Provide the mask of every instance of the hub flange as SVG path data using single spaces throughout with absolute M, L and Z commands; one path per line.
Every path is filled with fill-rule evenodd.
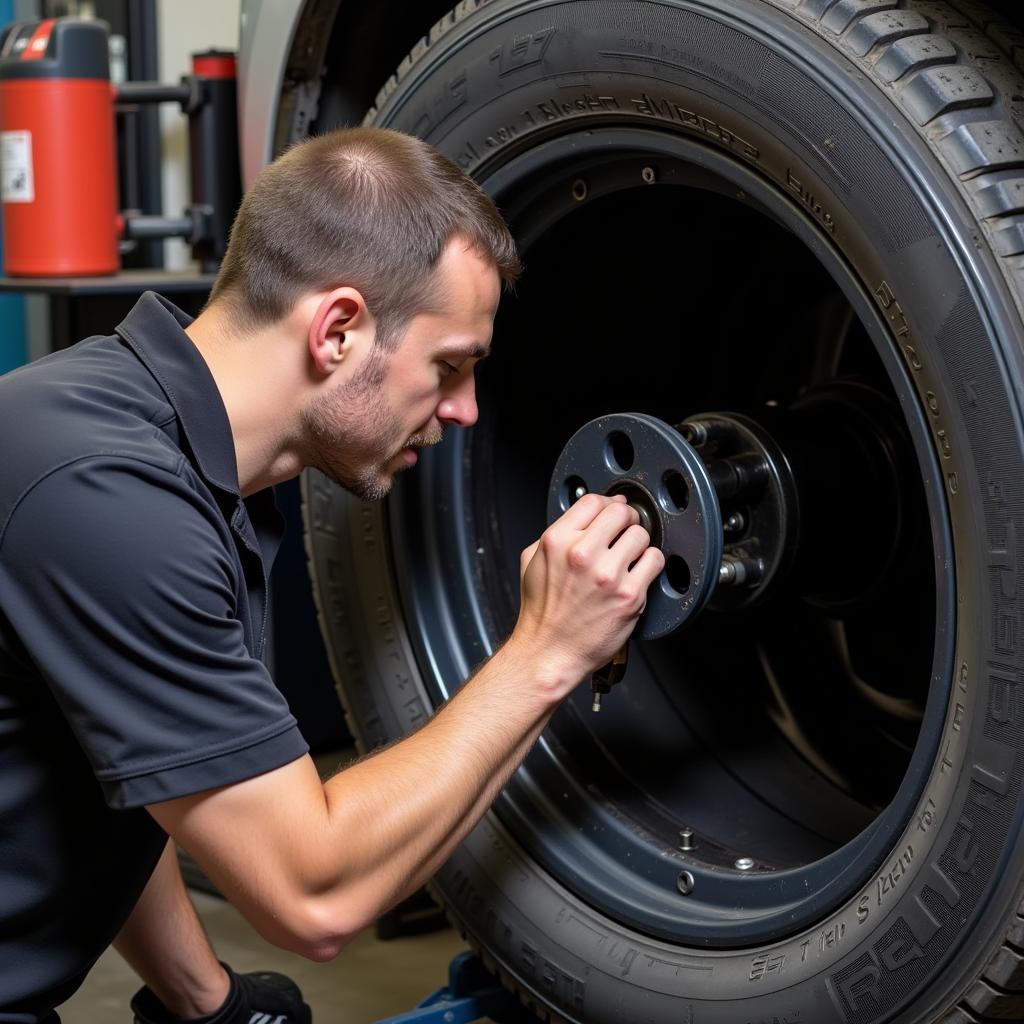
M 718 499 L 706 466 L 677 429 L 654 417 L 634 412 L 603 416 L 586 424 L 568 441 L 556 465 L 549 490 L 548 519 L 555 520 L 585 493 L 624 494 L 666 557 L 666 569 L 649 590 L 647 605 L 637 627 L 636 636 L 650 640 L 672 633 L 706 605 L 718 581 L 723 552 L 723 529 Z
M 732 413 L 701 414 L 673 427 L 655 417 L 638 413 L 621 413 L 597 418 L 578 430 L 562 451 L 551 479 L 548 502 L 548 520 L 555 520 L 586 493 L 624 494 L 666 559 L 665 570 L 649 591 L 647 607 L 636 628 L 639 638 L 655 639 L 679 629 L 710 603 L 717 610 L 739 610 L 759 600 L 791 564 L 799 525 L 799 499 L 789 462 L 770 434 L 751 418 Z
M 770 432 L 751 418 L 737 413 L 708 413 L 686 419 L 677 428 L 692 445 L 706 467 L 720 503 L 725 534 L 724 560 L 712 606 L 717 610 L 737 610 L 760 600 L 776 578 L 783 574 L 792 561 L 799 530 L 799 501 L 789 462 Z

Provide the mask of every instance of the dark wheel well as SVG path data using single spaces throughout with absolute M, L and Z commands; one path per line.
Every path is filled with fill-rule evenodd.
M 450 9 L 449 0 L 308 0 L 299 20 L 285 70 L 274 142 L 275 153 L 311 132 L 359 123 L 374 104 L 377 93 L 401 61 Z

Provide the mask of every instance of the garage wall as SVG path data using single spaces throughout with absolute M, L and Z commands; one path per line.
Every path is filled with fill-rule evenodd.
M 190 54 L 213 47 L 237 51 L 239 42 L 240 0 L 157 0 L 159 63 L 159 75 L 162 82 L 174 82 L 190 70 Z M 189 201 L 189 178 L 187 132 L 187 120 L 175 104 L 163 104 L 160 111 L 164 163 L 162 173 L 164 212 L 170 216 L 178 216 Z M 166 268 L 183 269 L 190 266 L 188 247 L 181 239 L 165 241 Z

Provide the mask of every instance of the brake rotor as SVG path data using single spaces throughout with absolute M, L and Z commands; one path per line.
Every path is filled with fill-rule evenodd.
M 718 498 L 704 463 L 680 432 L 659 419 L 638 412 L 603 416 L 584 425 L 567 443 L 556 464 L 548 493 L 548 519 L 554 521 L 587 493 L 624 494 L 666 559 L 666 567 L 649 591 L 645 610 L 639 621 L 635 635 L 644 639 L 657 639 L 681 627 L 707 604 L 716 586 L 723 557 L 724 536 Z

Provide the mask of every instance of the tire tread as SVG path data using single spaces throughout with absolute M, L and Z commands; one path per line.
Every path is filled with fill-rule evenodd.
M 1013 179 L 989 177 L 997 172 L 1024 168 L 1024 137 L 1019 126 L 1024 118 L 1024 32 L 1003 22 L 979 0 L 768 0 L 772 5 L 800 20 L 824 39 L 847 53 L 865 74 L 884 90 L 934 148 L 951 173 L 963 181 L 965 199 L 980 218 L 992 250 L 1000 260 L 1020 312 L 1024 316 L 1024 284 L 1019 260 L 1024 251 L 1024 207 Z M 973 177 L 985 177 L 976 187 L 969 186 Z

